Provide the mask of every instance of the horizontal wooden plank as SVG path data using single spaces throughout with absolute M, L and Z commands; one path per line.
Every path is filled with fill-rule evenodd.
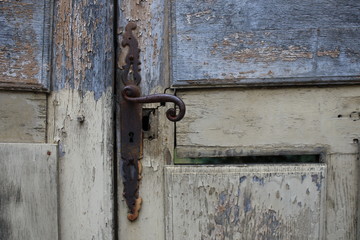
M 13 240 L 25 239 L 30 240 L 41 240 L 58 239 L 57 198 L 57 186 L 58 182 L 57 175 L 57 146 L 48 144 L 18 144 L 0 143 L 0 235 L 0 239 Z
M 46 142 L 46 127 L 47 105 L 47 98 L 45 93 L 15 92 L 10 92 L 0 91 L 0 142 L 42 143 Z
M 357 153 L 357 146 L 353 140 L 359 138 L 360 127 L 359 123 L 360 87 L 356 86 L 349 87 L 317 88 L 307 88 L 249 89 L 224 89 L 220 91 L 216 89 L 185 91 L 177 91 L 177 95 L 183 99 L 187 107 L 187 112 L 183 120 L 176 123 L 176 145 L 183 157 L 199 157 L 234 156 L 244 154 L 267 154 L 271 155 L 271 151 L 294 153 L 301 149 L 308 152 L 319 152 L 323 150 L 328 153 Z
M 172 75 L 173 85 L 177 87 L 203 85 L 209 86 L 222 85 L 256 86 L 304 84 L 335 84 L 360 83 L 360 44 L 358 40 L 360 36 L 360 2 L 356 0 L 338 2 L 322 0 L 314 2 L 310 0 L 302 1 L 271 0 L 241 1 L 232 0 L 220 1 L 177 1 L 172 1 L 172 59 Z
M 39 91 L 47 91 L 50 86 L 49 76 L 50 64 L 50 49 L 51 41 L 50 36 L 51 28 L 52 6 L 52 0 L 5 0 L 0 2 L 0 71 L 0 89 L 9 89 Z
M 325 223 L 324 213 L 325 213 L 326 166 L 323 164 L 313 165 L 250 166 L 202 167 L 167 166 L 165 169 L 167 197 L 167 239 L 323 239 L 324 235 Z

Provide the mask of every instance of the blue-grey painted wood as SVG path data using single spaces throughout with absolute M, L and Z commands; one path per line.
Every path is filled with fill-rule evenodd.
M 50 84 L 49 78 L 50 68 L 51 24 L 53 0 L 8 0 L 0 2 L 0 89 L 30 90 L 39 91 L 45 91 L 49 90 Z
M 89 91 L 94 92 L 96 100 L 100 98 L 107 89 L 112 87 L 114 75 L 114 62 L 113 1 L 109 0 L 101 0 L 97 1 L 93 0 L 88 1 L 76 0 L 72 1 L 68 0 L 61 0 L 56 2 L 54 13 L 54 30 L 53 37 L 54 41 L 53 54 L 53 74 L 52 78 L 55 92 L 65 88 L 76 89 L 83 93 Z
M 296 1 L 278 0 L 258 0 L 252 1 L 240 0 L 208 0 L 204 1 L 182 0 L 173 0 L 171 8 L 171 40 L 172 80 L 174 86 L 187 86 L 206 85 L 210 86 L 227 85 L 277 85 L 347 83 L 360 83 L 360 18 L 360 1 L 356 0 L 343 1 L 313 0 Z

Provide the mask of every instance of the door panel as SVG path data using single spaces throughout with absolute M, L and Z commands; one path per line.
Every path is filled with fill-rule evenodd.
M 58 197 L 57 193 L 58 189 L 58 180 L 57 145 L 43 144 L 20 144 L 0 143 L 0 204 L 0 239 L 13 240 L 23 239 L 34 240 L 41 240 L 58 239 Z
M 206 157 L 229 156 L 236 154 L 246 153 L 247 149 L 262 155 L 257 149 L 264 153 L 269 155 L 271 148 L 278 148 L 283 151 L 287 147 L 308 150 L 318 148 L 327 148 L 330 153 L 357 153 L 357 148 L 353 141 L 359 137 L 360 128 L 359 121 L 360 87 L 355 86 L 351 87 L 323 88 L 292 88 L 243 90 L 245 89 L 204 90 L 176 92 L 183 99 L 187 107 L 187 114 L 183 121 L 176 123 L 176 138 L 178 151 L 183 155 L 178 157 L 199 157 L 202 151 Z
M 264 1 L 260 0 L 252 1 L 243 1 L 231 0 L 213 1 L 173 0 L 171 4 L 171 16 L 172 26 L 171 43 L 172 77 L 174 86 L 181 87 L 232 85 L 250 86 L 259 85 L 278 85 L 346 83 L 359 82 L 360 67 L 359 42 L 360 3 L 356 0 L 342 2 L 322 0 L 314 2 L 309 0 L 296 2 L 280 0 Z
M 46 142 L 46 121 L 47 99 L 45 93 L 13 92 L 9 92 L 1 91 L 0 94 L 0 142 L 23 142 L 42 143 Z
M 327 190 L 326 201 L 320 206 L 327 211 L 323 216 L 326 220 L 326 235 L 321 236 L 327 239 L 356 239 L 356 228 L 357 210 L 358 174 L 358 143 L 360 128 L 358 114 L 359 110 L 360 86 L 351 87 L 313 88 L 247 89 L 207 90 L 177 91 L 178 95 L 184 100 L 187 106 L 187 116 L 183 121 L 176 124 L 176 158 L 193 158 L 195 162 L 197 158 L 278 155 L 301 154 L 321 154 L 328 170 L 328 177 L 323 182 Z M 264 190 L 263 195 L 267 194 L 272 192 Z M 226 176 L 226 171 L 221 174 Z
M 51 36 L 52 10 L 53 0 L 8 0 L 0 2 L 0 89 L 9 89 L 39 91 L 48 91 L 50 87 L 50 68 Z
M 217 167 L 211 166 L 195 167 L 169 166 L 165 167 L 165 175 L 167 198 L 167 214 L 168 218 L 167 239 L 312 239 L 323 239 L 324 228 L 326 168 L 325 164 L 315 165 L 306 165 L 229 166 Z

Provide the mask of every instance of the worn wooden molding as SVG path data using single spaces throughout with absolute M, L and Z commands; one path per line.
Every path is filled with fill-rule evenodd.
M 0 33 L 0 89 L 11 90 L 32 91 L 45 92 L 50 90 L 50 73 L 51 39 L 53 11 L 53 0 L 25 0 L 21 1 L 13 0 L 2 0 L 0 8 L 0 29 L 2 29 Z
M 59 227 L 58 224 L 58 158 L 57 145 L 49 144 L 13 143 L 0 143 L 0 235 L 0 239 L 9 240 L 27 239 L 29 240 L 50 239 L 57 240 Z
M 358 0 L 353 0 L 340 3 L 323 0 L 314 3 L 310 1 L 293 2 L 281 0 L 265 1 L 238 1 L 234 0 L 218 1 L 210 1 L 176 0 L 171 2 L 171 56 L 172 82 L 174 87 L 180 88 L 184 87 L 191 88 L 199 86 L 205 87 L 236 86 L 248 87 L 261 86 L 352 84 L 360 84 L 360 46 L 358 40 L 360 36 L 359 26 L 360 10 L 360 4 Z

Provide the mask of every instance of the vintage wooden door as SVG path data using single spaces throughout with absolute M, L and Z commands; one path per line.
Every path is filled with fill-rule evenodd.
M 173 93 L 182 98 L 188 107 L 185 118 L 175 124 L 168 122 L 165 116 L 166 107 L 155 104 L 144 105 L 151 125 L 144 130 L 143 168 L 139 194 L 143 201 L 139 217 L 134 223 L 127 220 L 127 207 L 121 195 L 123 188 L 120 175 L 118 183 L 118 237 L 122 239 L 357 239 L 358 199 L 358 176 L 360 88 L 359 84 L 360 50 L 359 40 L 360 6 L 358 1 L 275 1 L 153 0 L 149 1 L 118 1 L 118 32 L 123 34 L 125 25 L 130 21 L 136 22 L 138 27 L 135 32 L 141 51 L 142 95 L 162 92 Z M 125 51 L 121 51 L 118 60 L 118 67 L 124 66 Z
M 343 1 L 303 1 L 299 3 L 277 0 L 270 1 L 166 0 L 62 0 L 56 1 L 0 0 L 0 101 L 0 239 L 321 239 L 359 239 L 358 206 L 360 90 L 359 83 L 359 2 L 355 0 Z M 126 51 L 119 46 L 128 21 L 137 22 L 136 35 L 141 49 L 142 75 L 142 95 L 163 92 L 180 96 L 188 106 L 184 120 L 175 124 L 165 119 L 165 112 L 169 105 L 145 104 L 144 129 L 143 168 L 140 192 L 143 202 L 139 217 L 134 223 L 127 220 L 127 207 L 122 196 L 123 187 L 118 165 L 121 158 L 120 144 L 115 137 L 121 134 L 116 124 L 115 105 L 119 92 L 114 90 L 116 70 L 121 71 Z M 314 159 L 304 164 L 304 159 Z

